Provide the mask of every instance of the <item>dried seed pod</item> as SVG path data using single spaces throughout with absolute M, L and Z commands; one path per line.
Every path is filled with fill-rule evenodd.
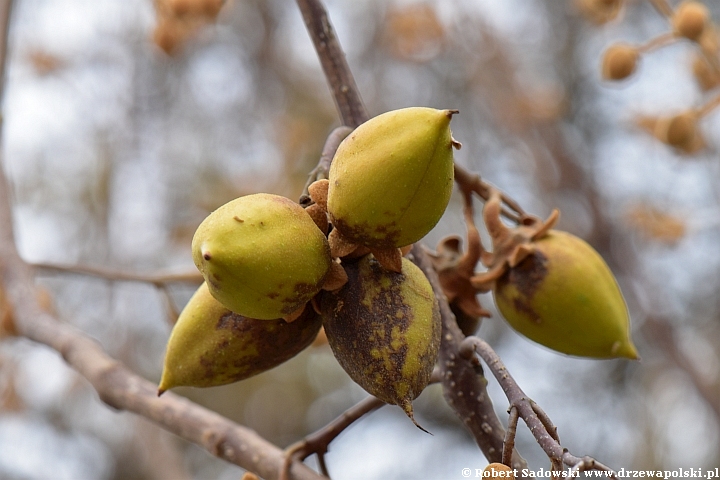
M 323 293 L 321 306 L 325 332 L 335 357 L 352 379 L 370 393 L 387 403 L 399 405 L 413 421 L 412 402 L 428 384 L 439 351 L 441 327 L 438 304 L 430 284 L 420 269 L 403 257 L 402 273 L 393 273 L 384 268 L 369 254 L 358 262 L 345 265 L 350 281 L 336 293 Z
M 709 18 L 709 13 L 707 7 L 703 4 L 699 2 L 690 0 L 691 1 L 685 1 L 678 6 L 671 19 L 676 35 L 684 37 L 694 41 L 698 41 L 705 31 Z
M 501 463 L 491 463 L 485 467 L 482 473 L 482 478 L 500 479 L 515 480 L 515 473 L 513 469 L 506 465 Z
M 322 323 L 320 316 L 311 308 L 306 308 L 302 316 L 292 323 L 288 323 L 281 319 L 261 320 L 243 317 L 230 311 L 215 299 L 204 282 L 186 305 L 172 331 L 167 347 L 159 393 L 178 386 L 208 387 L 222 385 L 245 379 L 268 370 L 290 359 L 311 344 L 317 335 Z
M 607 80 L 621 80 L 626 78 L 633 74 L 636 68 L 639 57 L 639 53 L 636 47 L 626 44 L 618 43 L 608 47 L 603 56 L 602 65 L 602 77 Z
M 330 252 L 327 240 L 309 215 L 299 205 L 284 197 L 268 194 L 255 194 L 242 197 L 223 205 L 207 217 L 198 228 L 192 242 L 193 259 L 206 281 L 213 296 L 233 312 L 252 318 L 273 319 L 290 316 L 320 291 L 331 264 Z
M 679 147 L 690 143 L 697 133 L 697 117 L 691 112 L 686 112 L 672 117 L 668 117 L 665 122 L 658 122 L 656 128 L 660 129 L 658 135 L 662 138 L 664 142 L 672 146 Z
M 634 359 L 639 357 L 629 335 L 629 316 L 623 296 L 611 271 L 597 252 L 584 241 L 568 233 L 552 230 L 547 235 L 532 243 L 529 255 L 515 266 L 510 268 L 496 281 L 493 292 L 496 303 L 501 313 L 514 329 L 531 339 L 554 350 L 571 355 L 600 358 L 624 357 Z
M 330 169 L 327 205 L 331 220 L 336 229 L 352 243 L 380 249 L 401 247 L 415 242 L 427 234 L 440 219 L 448 204 L 453 185 L 453 146 L 460 146 L 451 138 L 450 121 L 456 111 L 414 107 L 388 112 L 363 123 L 340 144 Z

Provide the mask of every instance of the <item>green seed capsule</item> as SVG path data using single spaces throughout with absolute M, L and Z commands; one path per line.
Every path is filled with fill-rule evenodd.
M 162 377 L 159 387 L 160 393 L 177 386 L 210 387 L 227 384 L 248 378 L 268 370 L 290 359 L 311 344 L 321 327 L 321 317 L 310 307 L 294 322 L 288 323 L 281 319 L 271 320 L 260 320 L 243 317 L 228 310 L 211 295 L 205 283 L 196 292 L 183 310 L 171 333 L 167 347 Z
M 213 296 L 232 311 L 244 316 L 260 319 L 275 319 L 287 316 L 301 307 L 319 292 L 332 261 L 327 240 L 304 209 L 287 198 L 268 194 L 255 194 L 238 198 L 220 207 L 206 218 L 197 229 L 192 242 L 193 259 L 204 277 Z
M 501 313 L 514 329 L 531 339 L 556 351 L 571 355 L 600 358 L 624 357 L 632 359 L 638 358 L 638 353 L 630 338 L 627 306 L 615 279 L 607 265 L 596 251 L 584 241 L 568 233 L 552 230 L 547 235 L 533 243 L 534 251 L 516 266 L 511 268 L 497 281 L 493 292 L 496 303 Z
M 374 248 L 394 248 L 412 244 L 426 235 L 437 223 L 446 209 L 453 187 L 453 146 L 459 146 L 451 137 L 450 121 L 455 111 L 416 107 L 386 112 L 362 124 L 341 143 L 333 160 L 329 174 L 329 187 L 327 205 L 333 224 L 349 241 Z

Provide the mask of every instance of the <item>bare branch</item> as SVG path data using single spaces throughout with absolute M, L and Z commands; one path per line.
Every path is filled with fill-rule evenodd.
M 648 317 L 643 327 L 643 331 L 659 348 L 666 355 L 674 362 L 676 366 L 685 372 L 691 380 L 697 391 L 711 408 L 715 414 L 717 419 L 720 421 L 720 398 L 717 393 L 717 388 L 709 382 L 698 370 L 689 358 L 678 347 L 674 339 L 675 332 L 673 327 L 665 320 L 655 317 Z
M 119 362 L 109 357 L 96 342 L 67 324 L 61 323 L 37 304 L 31 268 L 19 257 L 13 241 L 7 181 L 4 174 L 0 172 L 0 234 L 0 276 L 13 309 L 15 325 L 20 334 L 34 341 L 47 345 L 60 353 L 68 364 L 88 380 L 98 393 L 102 401 L 116 409 L 134 412 L 154 421 L 166 429 L 192 442 L 202 446 L 212 454 L 260 475 L 267 479 L 276 479 L 284 461 L 283 451 L 260 437 L 252 431 L 236 424 L 179 396 L 169 393 L 158 399 L 156 392 L 156 385 L 134 374 Z M 296 463 L 292 467 L 293 478 L 309 480 L 323 478 L 303 464 Z
M 456 164 L 454 165 L 454 173 L 455 181 L 462 192 L 466 195 L 472 191 L 485 201 L 489 200 L 493 187 L 487 183 L 477 174 L 471 173 Z M 503 207 L 501 214 L 510 220 L 520 224 L 521 217 L 526 214 L 517 202 L 505 194 L 501 192 L 501 199 L 508 208 Z
M 327 179 L 332 160 L 341 142 L 352 132 L 352 128 L 345 126 L 341 126 L 333 130 L 327 138 L 318 163 L 314 169 L 310 173 L 299 202 L 302 206 L 307 206 L 311 200 L 308 193 L 308 190 L 311 184 L 318 180 Z
M 50 272 L 57 272 L 100 277 L 101 278 L 112 281 L 141 282 L 148 283 L 160 286 L 170 283 L 187 283 L 198 284 L 203 281 L 203 277 L 197 270 L 188 272 L 174 273 L 161 273 L 145 274 L 120 271 L 101 267 L 73 265 L 65 265 L 50 263 L 36 263 L 31 266 L 38 270 Z
M 353 76 L 349 68 L 343 51 L 336 36 L 326 10 L 321 1 L 317 0 L 296 0 L 300 9 L 307 28 L 317 52 L 324 72 L 340 115 L 344 125 L 354 128 L 367 120 L 368 116 L 364 106 Z
M 517 409 L 514 405 L 509 408 L 508 426 L 505 438 L 503 444 L 502 463 L 509 466 L 512 459 L 512 453 L 514 449 L 517 425 L 519 417 Z
M 287 480 L 290 478 L 287 474 L 291 465 L 297 461 L 301 461 L 313 454 L 317 454 L 322 466 L 324 463 L 324 454 L 327 453 L 330 443 L 347 428 L 358 419 L 371 412 L 387 404 L 373 396 L 369 396 L 364 399 L 346 411 L 330 423 L 314 433 L 307 436 L 302 440 L 291 446 L 286 450 L 286 456 L 283 471 L 279 480 Z M 321 468 L 326 476 L 327 474 L 327 466 Z
M 478 365 L 474 366 L 462 360 L 459 354 L 461 342 L 465 338 L 458 326 L 441 288 L 437 274 L 432 266 L 432 262 L 422 245 L 416 244 L 412 247 L 410 260 L 423 270 L 431 284 L 439 303 L 442 323 L 442 337 L 440 351 L 440 369 L 442 373 L 443 392 L 446 400 L 472 434 L 481 450 L 489 462 L 501 462 L 505 431 L 494 410 L 492 402 L 486 390 L 487 382 L 483 376 L 482 368 Z M 515 451 L 511 467 L 521 469 L 527 467 L 526 461 Z
M 610 472 L 609 478 L 617 479 L 615 472 L 590 457 L 577 457 L 571 454 L 560 445 L 555 427 L 547 416 L 522 390 L 511 375 L 495 351 L 483 340 L 477 337 L 470 336 L 463 341 L 460 347 L 460 357 L 475 364 L 479 364 L 475 352 L 482 358 L 497 380 L 509 401 L 512 408 L 516 409 L 519 416 L 524 420 L 537 442 L 552 461 L 566 465 L 577 471 L 583 471 L 592 469 Z M 542 418 L 537 414 L 538 410 Z

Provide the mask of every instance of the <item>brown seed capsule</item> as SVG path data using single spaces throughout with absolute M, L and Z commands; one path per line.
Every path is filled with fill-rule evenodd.
M 619 43 L 610 46 L 605 52 L 602 63 L 602 75 L 605 80 L 621 80 L 626 78 L 633 74 L 636 68 L 639 57 L 638 48 L 625 44 Z
M 370 393 L 387 403 L 401 406 L 412 420 L 412 402 L 428 384 L 439 350 L 441 329 L 438 305 L 429 282 L 420 269 L 403 257 L 402 273 L 391 272 L 383 268 L 376 259 L 369 255 L 359 261 L 345 266 L 350 281 L 336 293 L 324 293 L 322 300 L 322 315 L 326 335 L 335 357 L 352 379 Z
M 659 122 L 658 125 L 666 130 L 663 132 L 666 144 L 678 147 L 688 144 L 696 136 L 697 120 L 696 116 L 689 112 L 687 112 L 672 117 L 668 117 L 667 122 Z
M 695 1 L 685 1 L 678 6 L 671 19 L 676 35 L 681 36 L 697 42 L 702 35 L 708 23 L 709 15 L 707 7 L 702 3 Z

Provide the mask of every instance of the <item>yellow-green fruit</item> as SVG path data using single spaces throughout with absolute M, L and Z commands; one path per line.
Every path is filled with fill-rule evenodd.
M 535 251 L 515 267 L 511 268 L 497 281 L 493 292 L 496 303 L 501 313 L 514 329 L 531 339 L 556 351 L 571 355 L 600 358 L 624 357 L 635 359 L 638 355 L 629 335 L 629 316 L 623 296 L 611 271 L 597 252 L 584 241 L 568 233 L 552 230 L 547 235 L 534 243 Z
M 287 198 L 269 194 L 255 194 L 238 198 L 222 206 L 209 215 L 199 226 L 192 241 L 192 250 L 194 262 L 204 277 L 213 296 L 232 311 L 244 316 L 260 319 L 276 319 L 291 314 L 318 293 L 332 262 L 326 238 L 303 208 Z
M 453 188 L 453 142 L 449 125 L 454 111 L 417 107 L 386 112 L 362 124 L 341 143 L 333 160 L 329 174 L 328 208 L 333 224 L 346 238 L 355 243 L 378 248 L 394 248 L 411 244 L 425 236 L 437 223 L 446 209 Z
M 213 297 L 204 282 L 196 292 L 185 307 L 173 329 L 167 346 L 162 376 L 159 388 L 160 393 L 177 386 L 209 387 L 227 384 L 248 378 L 270 369 L 288 360 L 312 343 L 321 326 L 321 317 L 310 307 L 294 322 L 288 323 L 281 319 L 271 320 L 260 320 L 243 317 L 228 310 Z
M 438 305 L 430 284 L 420 269 L 406 259 L 402 259 L 402 273 L 393 273 L 384 268 L 369 254 L 357 263 L 345 265 L 349 282 L 336 293 L 323 293 L 321 305 L 326 336 L 336 358 L 352 379 L 367 391 L 387 403 L 400 405 L 412 419 L 412 402 L 428 384 L 439 351 L 441 327 Z

